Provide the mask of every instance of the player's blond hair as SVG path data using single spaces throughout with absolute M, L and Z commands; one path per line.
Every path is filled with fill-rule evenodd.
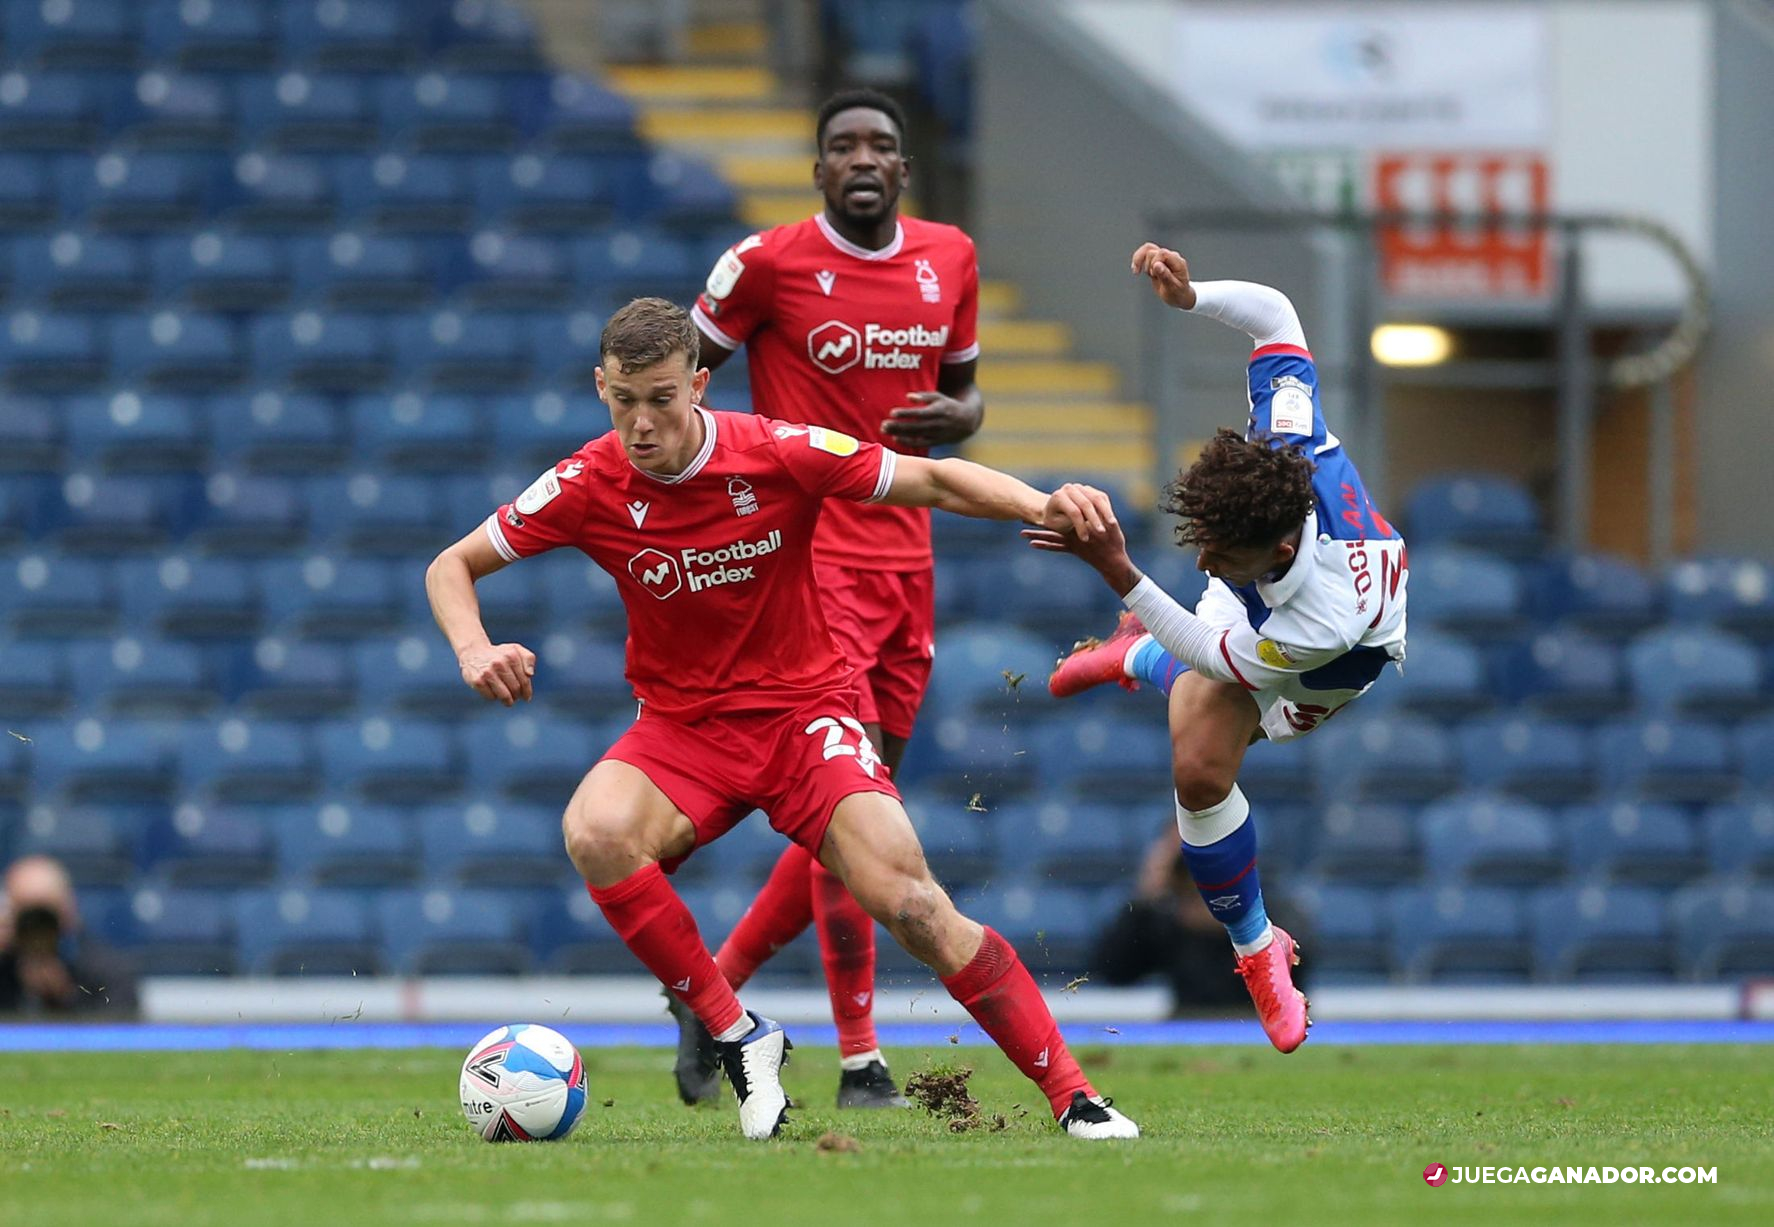
M 613 358 L 624 372 L 653 366 L 675 353 L 682 353 L 692 371 L 698 366 L 700 336 L 688 312 L 666 300 L 655 296 L 634 299 L 610 318 L 601 335 L 600 358 L 607 366 Z

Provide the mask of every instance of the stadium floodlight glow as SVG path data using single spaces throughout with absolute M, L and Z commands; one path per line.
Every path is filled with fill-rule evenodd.
M 1448 359 L 1452 348 L 1451 336 L 1444 328 L 1428 325 L 1385 324 L 1374 328 L 1371 339 L 1371 351 L 1374 358 L 1383 365 L 1408 367 L 1436 365 Z

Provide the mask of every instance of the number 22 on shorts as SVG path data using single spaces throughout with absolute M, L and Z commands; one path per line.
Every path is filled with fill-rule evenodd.
M 827 760 L 842 756 L 854 756 L 859 766 L 870 778 L 874 778 L 880 761 L 876 750 L 861 723 L 850 717 L 821 717 L 811 722 L 803 732 L 809 736 L 824 731 L 823 757 Z M 846 741 L 846 733 L 854 733 L 857 744 L 853 746 Z

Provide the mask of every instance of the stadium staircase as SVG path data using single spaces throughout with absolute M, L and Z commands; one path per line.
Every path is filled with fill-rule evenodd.
M 811 208 L 809 137 L 814 121 L 812 105 L 794 83 L 781 81 L 768 64 L 769 35 L 755 3 L 726 1 L 700 8 L 686 40 L 686 59 L 680 64 L 610 67 L 604 80 L 636 105 L 639 132 L 657 147 L 710 160 L 739 193 L 739 219 L 758 229 L 806 218 Z M 980 291 L 980 382 L 989 403 L 988 426 L 966 449 L 973 460 L 1021 473 L 1084 476 L 1103 480 L 1142 507 L 1153 502 L 1149 472 L 1154 424 L 1150 408 L 1125 396 L 1119 371 L 1111 364 L 1075 354 L 1072 329 L 1062 321 L 1026 317 L 1016 284 L 986 279 Z M 915 193 L 907 212 L 917 213 Z

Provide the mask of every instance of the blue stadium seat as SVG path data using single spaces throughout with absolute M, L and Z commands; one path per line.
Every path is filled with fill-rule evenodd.
M 484 72 L 521 73 L 539 72 L 545 62 L 537 48 L 534 24 L 523 8 L 509 0 L 486 0 L 482 3 L 441 7 L 431 15 L 427 32 L 435 64 Z
M 1461 880 L 1503 885 L 1521 885 L 1545 882 L 1562 874 L 1565 863 L 1563 844 L 1548 813 L 1539 806 L 1497 794 L 1464 791 L 1431 804 L 1421 814 L 1425 866 L 1434 879 Z
M 1008 877 L 1028 876 L 1078 886 L 1105 886 L 1125 881 L 1136 866 L 1143 848 L 1132 848 L 1122 807 L 1110 804 L 1073 804 L 1058 799 L 1007 804 L 985 816 L 997 834 L 998 875 Z
M 1407 501 L 1406 529 L 1409 540 L 1416 546 L 1452 544 L 1523 555 L 1538 547 L 1541 537 L 1540 513 L 1531 495 L 1518 481 L 1494 475 L 1464 474 L 1427 481 L 1418 486 Z
M 1672 904 L 1670 917 L 1684 977 L 1700 981 L 1763 975 L 1774 962 L 1774 888 L 1737 881 L 1724 881 L 1693 886 L 1679 893 Z
M 1548 887 L 1536 893 L 1529 905 L 1529 922 L 1534 948 L 1537 979 L 1558 983 L 1642 982 L 1672 979 L 1676 968 L 1664 914 L 1664 898 L 1659 892 L 1637 887 L 1610 887 L 1593 883 Z
M 1413 813 L 1402 806 L 1358 804 L 1336 801 L 1325 808 L 1319 823 L 1310 865 L 1315 876 L 1329 882 L 1387 886 L 1416 880 L 1421 864 L 1417 822 Z M 1260 839 L 1267 833 L 1262 811 L 1255 813 Z M 1262 841 L 1273 847 L 1274 840 Z
M 141 243 L 126 236 L 82 233 L 67 229 L 56 233 L 20 236 L 11 243 L 12 280 L 15 287 L 52 308 L 80 310 L 118 310 L 135 306 L 145 299 L 148 287 Z
M 561 831 L 561 806 L 518 806 L 500 798 L 426 807 L 417 815 L 416 824 L 423 872 L 432 882 L 455 882 L 464 886 L 521 888 L 552 881 L 568 866 Z
M 910 52 L 915 65 L 918 96 L 940 121 L 947 138 L 963 144 L 972 133 L 973 67 L 977 56 L 978 38 L 972 8 L 963 4 L 941 3 L 927 7 L 911 32 Z
M 366 314 L 324 313 L 305 310 L 288 313 L 274 313 L 257 316 L 249 329 L 253 363 L 260 377 L 280 379 L 301 387 L 346 390 L 380 385 L 387 375 L 389 358 L 382 319 Z
M 223 316 L 162 309 L 149 316 L 134 315 L 113 322 L 108 338 L 113 376 L 155 387 L 198 391 L 232 384 L 239 379 L 241 367 L 233 325 Z
M 1761 690 L 1761 661 L 1752 646 L 1735 636 L 1705 627 L 1674 626 L 1651 632 L 1635 641 L 1627 651 L 1628 667 L 1640 705 L 1653 712 L 1740 715 L 1766 706 Z
M 148 0 L 142 7 L 141 48 L 154 62 L 173 63 L 193 71 L 235 71 L 266 67 L 277 56 L 277 36 L 269 9 L 253 3 L 222 3 L 215 0 Z
M 403 391 L 392 394 L 374 393 L 357 396 L 349 405 L 349 419 L 355 443 L 354 453 L 371 464 L 407 472 L 418 470 L 457 470 L 476 467 L 488 454 L 485 427 L 479 404 L 466 396 Z
M 1394 705 L 1435 718 L 1459 718 L 1486 711 L 1495 704 L 1494 689 L 1488 681 L 1483 654 L 1462 639 L 1428 629 L 1410 634 L 1407 662 L 1402 670 L 1387 671 L 1363 700 L 1363 710 Z
M 274 632 L 318 638 L 348 638 L 392 630 L 401 620 L 403 603 L 396 576 L 389 565 L 378 560 L 320 554 L 262 562 L 257 571 L 266 621 Z
M 127 0 L 62 0 L 56 3 L 44 3 L 40 0 L 8 0 L 3 13 L 7 55 L 21 62 L 72 68 L 101 69 L 127 66 L 134 59 L 136 28 L 134 6 Z
M 408 816 L 402 810 L 325 797 L 312 803 L 271 807 L 266 816 L 275 843 L 279 878 L 285 882 L 351 889 L 376 889 L 408 885 L 417 877 L 418 855 Z
M 1292 892 L 1295 904 L 1307 918 L 1315 940 L 1311 952 L 1315 982 L 1372 982 L 1385 979 L 1389 972 L 1387 892 L 1362 886 L 1303 881 Z
M 350 475 L 315 478 L 307 482 L 307 500 L 314 544 L 342 548 L 364 554 L 404 556 L 434 553 L 474 524 L 472 519 L 458 525 L 446 516 L 436 496 L 435 483 L 419 477 L 388 476 L 366 471 Z
M 383 78 L 377 86 L 376 107 L 383 141 L 418 150 L 466 152 L 507 149 L 517 137 L 517 129 L 509 109 L 504 84 L 499 78 L 465 71 L 446 74 L 436 70 Z
M 677 300 L 691 298 L 708 272 L 701 264 L 696 249 L 689 243 L 671 232 L 651 227 L 605 229 L 573 239 L 571 243 L 571 260 L 576 280 L 584 287 L 596 289 L 619 299 L 659 293 Z
M 1163 798 L 1172 788 L 1172 756 L 1169 732 L 1160 713 L 1155 711 L 1118 718 L 1094 716 L 1049 721 L 1022 740 L 1029 751 L 1019 762 L 1023 770 L 1040 775 L 1052 788 L 1069 788 L 1079 795 L 1110 801 L 1137 801 L 1151 797 Z
M 281 72 L 240 78 L 235 85 L 235 98 L 242 138 L 254 146 L 294 152 L 338 152 L 363 150 L 375 144 L 377 132 L 369 91 L 363 78 L 343 73 L 312 74 L 296 67 Z
M 621 94 L 584 77 L 562 74 L 553 77 L 539 76 L 514 89 L 514 108 L 525 136 L 546 135 L 550 143 L 559 149 L 632 155 L 641 149 L 635 133 L 636 105 Z
M 1023 625 L 1058 642 L 1070 642 L 1113 622 L 1119 607 L 1112 593 L 1101 583 L 1069 582 L 1081 578 L 1072 571 L 1061 570 L 1067 560 L 1048 557 L 1022 547 L 1015 537 L 1013 526 L 994 523 L 1005 551 L 978 560 L 973 567 L 973 581 L 978 592 L 992 594 L 997 617 Z
M 575 722 L 540 718 L 530 714 L 495 710 L 479 717 L 466 727 L 467 775 L 478 786 L 520 801 L 563 807 L 595 760 L 593 743 L 596 736 L 592 726 Z
M 16 635 L 66 636 L 107 633 L 117 621 L 117 608 L 109 568 L 95 562 L 31 552 L 0 568 L 0 612 Z
M 150 870 L 171 886 L 197 888 L 233 888 L 264 884 L 274 871 L 270 833 L 260 816 L 252 810 L 188 801 L 178 804 L 169 821 L 151 832 L 145 855 Z
M 255 715 L 300 719 L 337 713 L 351 706 L 358 685 L 346 650 L 332 644 L 291 642 L 273 636 L 257 640 L 238 669 L 234 683 L 229 688 L 231 697 Z
M 158 729 L 152 724 L 84 716 L 42 729 L 31 738 L 36 795 L 53 796 L 59 794 L 73 800 L 137 802 L 167 795 L 174 781 L 171 757 Z
M 560 974 L 634 973 L 640 965 L 610 928 L 582 884 L 537 891 L 526 921 L 538 969 Z
M 1726 876 L 1751 876 L 1765 880 L 1774 879 L 1774 797 L 1763 794 L 1714 806 L 1705 812 L 1703 825 L 1705 846 L 1711 867 L 1716 873 Z
M 206 418 L 213 467 L 221 470 L 242 469 L 260 473 L 303 473 L 337 471 L 347 454 L 347 437 L 339 410 L 329 399 L 318 395 L 263 389 L 254 392 L 221 394 L 211 399 Z
M 65 467 L 65 450 L 63 446 L 63 415 L 60 403 L 15 396 L 8 399 L 7 414 L 0 418 L 0 473 L 52 473 Z
M 434 387 L 477 388 L 492 391 L 523 383 L 531 369 L 526 339 L 517 319 L 508 315 L 479 314 L 471 315 L 448 309 L 396 318 L 390 330 L 395 370 L 400 377 L 414 383 Z
M 946 717 L 926 723 L 909 745 L 900 773 L 900 781 L 917 783 L 990 808 L 1011 799 L 1025 795 L 1037 787 L 1040 775 L 1028 764 L 1030 741 L 1027 728 L 1010 729 L 995 722 L 981 723 L 970 718 Z
M 92 318 L 80 315 L 38 311 L 26 308 L 13 311 L 0 329 L 0 369 L 12 388 L 60 391 L 94 385 L 103 375 L 105 366 L 97 328 Z
M 1468 723 L 1458 733 L 1465 783 L 1480 789 L 1497 789 L 1543 803 L 1570 801 L 1587 796 L 1595 786 L 1595 774 L 1587 734 L 1582 728 L 1546 720 L 1504 716 Z
M 356 224 L 388 230 L 458 234 L 470 225 L 471 196 L 464 159 L 437 154 L 406 154 L 384 152 L 371 156 L 344 156 L 336 159 L 333 172 L 342 214 Z
M 1046 641 L 1010 623 L 973 621 L 944 630 L 933 666 L 927 701 L 931 715 L 965 717 L 1003 716 L 1015 707 L 1026 718 L 1029 709 L 1041 710 L 1049 706 L 1044 684 L 1055 654 Z
M 1764 561 L 1749 559 L 1709 559 L 1684 561 L 1671 568 L 1667 578 L 1668 605 L 1671 616 L 1677 621 L 1706 623 L 1749 636 L 1764 643 L 1774 639 L 1774 575 Z
M 17 227 L 48 223 L 57 213 L 57 184 L 48 161 L 40 157 L 22 154 L 0 153 L 0 223 Z
M 201 652 L 191 644 L 127 636 L 106 640 L 77 642 L 69 654 L 71 689 L 80 707 L 112 716 L 147 717 L 176 717 L 202 712 L 216 703 L 215 687 L 205 667 Z
M 448 726 L 426 721 L 372 715 L 326 723 L 317 730 L 316 743 L 332 783 L 356 789 L 365 799 L 412 804 L 453 794 L 460 785 L 456 740 Z
M 1655 585 L 1636 565 L 1606 554 L 1585 554 L 1573 556 L 1553 556 L 1539 566 L 1531 586 L 1535 616 L 1541 622 L 1558 622 L 1577 629 L 1608 636 L 1626 636 L 1644 629 L 1659 619 L 1661 604 Z
M 1095 892 L 1047 883 L 1039 879 L 1027 878 L 999 881 L 963 902 L 967 915 L 996 930 L 1021 949 L 1022 956 L 1036 972 L 1084 971 L 1090 939 L 1107 918 Z
M 323 761 L 316 758 L 305 731 L 297 725 L 229 716 L 186 724 L 179 749 L 180 774 L 184 792 L 226 802 L 275 802 L 312 794 L 323 771 Z
M 1568 840 L 1573 875 L 1655 886 L 1672 886 L 1692 879 L 1705 871 L 1692 822 L 1681 809 L 1673 805 L 1622 800 L 1573 806 L 1563 811 L 1561 824 Z
M 95 463 L 112 472 L 186 470 L 200 467 L 205 457 L 204 439 L 197 415 L 186 399 L 164 394 L 140 394 L 130 389 L 117 392 L 77 397 L 67 403 L 67 437 L 70 453 L 82 463 Z
M 523 929 L 534 906 L 500 891 L 466 890 L 437 885 L 430 888 L 386 892 L 376 896 L 375 911 L 386 956 L 393 969 L 409 974 L 430 975 L 467 974 L 520 974 L 530 969 L 531 957 Z
M 691 883 L 714 882 L 729 884 L 762 882 L 788 846 L 785 838 L 769 826 L 767 819 L 761 812 L 755 811 L 712 841 L 700 845 L 675 873 L 674 879 Z M 612 726 L 603 726 L 603 735 L 616 731 Z M 718 940 L 720 933 L 704 933 Z
M 406 8 L 399 0 L 292 0 L 281 6 L 282 43 L 285 56 L 316 66 L 366 72 L 387 72 L 408 65 L 421 48 Z
M 996 875 L 998 862 L 991 815 L 973 812 L 966 806 L 966 799 L 938 791 L 905 789 L 904 803 L 933 871 L 952 891 L 979 885 Z
M 68 706 L 70 675 L 65 653 L 56 642 L 0 642 L 0 710 L 8 718 L 49 715 Z
M 1432 723 L 1381 718 L 1345 717 L 1327 725 L 1305 741 L 1305 749 L 1320 797 L 1348 801 L 1367 800 L 1416 801 L 1432 799 L 1451 788 L 1457 780 L 1457 765 L 1451 740 Z
M 493 452 L 505 463 L 539 471 L 573 452 L 586 441 L 610 429 L 607 410 L 593 393 L 547 391 L 508 393 L 487 401 L 487 413 L 492 425 Z
M 89 149 L 99 140 L 113 106 L 114 93 L 99 76 L 77 72 L 41 72 L 15 67 L 0 76 L 0 148 L 53 151 Z
M 1240 787 L 1254 804 L 1285 803 L 1312 794 L 1314 787 L 1309 756 L 1299 746 L 1279 744 L 1265 739 L 1248 746 L 1237 777 Z M 1160 719 L 1159 713 L 1153 712 L 1153 719 Z
M 701 885 L 691 882 L 684 885 L 679 892 L 706 941 L 714 948 L 725 934 L 729 933 L 751 903 L 754 892 L 741 885 L 731 882 L 721 882 L 711 885 Z M 799 943 L 794 943 L 778 952 L 792 956 L 796 953 Z
M 1738 724 L 1735 731 L 1737 757 L 1746 785 L 1763 789 L 1774 787 L 1774 716 L 1765 716 Z
M 383 960 L 367 904 L 358 893 L 342 890 L 307 890 L 296 886 L 285 885 L 242 892 L 233 903 L 242 969 L 258 975 L 287 976 L 299 975 L 342 976 L 376 974 L 383 969 Z
M 1394 972 L 1411 982 L 1432 979 L 1472 982 L 1520 981 L 1528 976 L 1533 955 L 1527 941 L 1521 896 L 1499 887 L 1447 885 L 1432 887 L 1413 887 L 1393 892 L 1388 902 Z
M 333 223 L 338 207 L 330 166 L 324 158 L 314 155 L 251 151 L 236 157 L 218 189 L 220 217 L 237 227 L 272 232 L 319 228 Z
M 154 67 L 138 76 L 123 93 L 114 124 L 117 135 L 137 148 L 197 152 L 225 150 L 233 143 L 235 134 L 232 99 L 224 82 L 213 77 Z
M 613 190 L 604 164 L 594 157 L 572 154 L 523 152 L 518 154 L 475 158 L 470 170 L 474 207 L 481 222 L 514 231 L 578 231 L 607 222 L 613 213 Z
M 488 229 L 478 232 L 459 248 L 451 264 L 448 288 L 465 304 L 481 308 L 533 310 L 566 305 L 575 287 L 563 244 L 547 236 L 509 234 Z
M 546 700 L 551 707 L 583 719 L 602 720 L 624 713 L 632 714 L 636 701 L 630 684 L 624 675 L 626 655 L 623 643 L 616 639 L 557 633 L 549 635 L 538 648 L 537 697 Z M 504 614 L 490 615 L 486 624 L 504 638 L 509 636 L 509 628 L 523 623 L 521 619 Z
M 172 538 L 180 527 L 190 491 L 185 476 L 120 476 L 76 470 L 68 475 L 53 495 L 38 504 L 38 526 L 65 550 L 97 554 L 114 555 L 155 547 Z
M 648 163 L 647 178 L 651 191 L 645 196 L 618 190 L 619 206 L 626 219 L 651 218 L 663 225 L 689 229 L 709 227 L 730 221 L 737 212 L 738 198 L 735 188 L 713 167 L 701 159 L 670 152 L 655 153 Z
M 207 230 L 196 233 L 166 236 L 150 241 L 149 256 L 155 297 L 165 303 L 186 303 L 199 310 L 224 311 L 262 310 L 282 302 L 289 292 L 290 280 L 283 240 L 267 236 L 235 234 Z
M 1502 649 L 1496 674 L 1500 696 L 1549 716 L 1577 719 L 1603 718 L 1631 708 L 1631 700 L 1620 651 L 1605 640 L 1569 630 L 1542 633 L 1525 642 Z
M 118 887 L 130 884 L 136 877 L 136 853 L 140 833 L 110 806 L 65 806 L 41 802 L 31 806 L 19 828 L 19 839 L 12 849 L 11 856 L 47 855 L 62 863 L 81 891 L 83 903 L 86 887 Z
M 30 790 L 30 758 L 27 745 L 14 737 L 0 738 L 0 798 L 15 803 L 21 802 Z
M 1595 741 L 1598 770 L 1603 780 L 1622 795 L 1683 803 L 1703 803 L 1727 797 L 1738 785 L 1735 757 L 1728 737 L 1714 726 L 1690 721 L 1656 719 L 1605 725 L 1598 730 Z
M 608 312 L 608 304 L 570 308 L 530 318 L 529 341 L 532 353 L 532 373 L 537 380 L 550 383 L 576 402 L 587 394 L 595 398 L 595 369 L 600 361 L 600 343 Z M 586 438 L 594 438 L 609 429 L 607 410 L 598 401 L 583 430 Z
M 373 234 L 347 230 L 327 236 L 298 237 L 290 245 L 298 292 L 338 308 L 384 309 L 418 307 L 430 301 L 440 278 L 425 242 L 406 236 Z
M 156 883 L 136 890 L 130 902 L 137 940 L 130 954 L 142 975 L 233 975 L 239 967 L 230 894 L 218 891 L 169 889 Z
M 283 478 L 249 476 L 223 471 L 212 471 L 205 483 L 202 515 L 190 534 L 188 544 L 211 553 L 251 555 L 293 547 L 305 537 L 308 520 L 301 487 Z
M 1497 558 L 1456 547 L 1446 546 L 1411 551 L 1409 582 L 1410 611 L 1415 625 L 1431 625 L 1456 634 L 1494 637 L 1514 633 L 1522 627 L 1524 607 L 1522 578 L 1515 566 Z
M 161 230 L 188 225 L 202 215 L 215 199 L 218 171 L 209 159 L 165 151 L 137 152 L 115 149 L 94 156 L 90 154 L 68 154 L 56 159 L 54 173 L 62 220 L 67 223 L 79 219 L 99 228 L 114 230 Z
M 450 646 L 438 635 L 414 628 L 412 633 L 361 640 L 352 647 L 357 675 L 371 682 L 380 700 L 399 712 L 436 719 L 461 719 L 477 713 L 480 701 L 464 683 Z

